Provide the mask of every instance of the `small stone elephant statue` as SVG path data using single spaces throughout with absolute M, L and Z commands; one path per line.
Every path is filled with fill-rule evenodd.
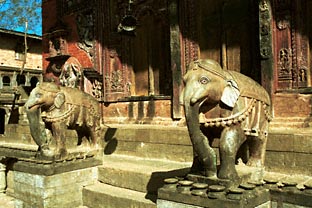
M 25 105 L 27 116 L 29 121 L 30 131 L 35 143 L 39 146 L 38 150 L 38 154 L 44 158 L 49 158 L 64 159 L 69 155 L 65 145 L 66 141 L 65 133 L 66 129 L 72 129 L 76 130 L 78 137 L 78 143 L 82 141 L 83 136 L 89 139 L 91 150 L 97 151 L 98 147 L 98 142 L 100 138 L 101 124 L 101 115 L 98 101 L 90 95 L 75 88 L 65 87 L 59 86 L 52 82 L 43 82 L 38 85 L 32 90 L 28 99 Z M 46 133 L 45 128 L 49 129 L 50 130 L 55 141 L 55 151 L 50 150 L 49 144 Z M 46 127 L 42 129 L 40 123 L 42 119 Z
M 201 59 L 191 63 L 184 77 L 185 86 L 180 98 L 180 102 L 184 105 L 185 115 L 188 130 L 193 147 L 194 159 L 191 171 L 200 173 L 205 176 L 232 180 L 239 177 L 235 168 L 236 156 L 239 149 L 243 143 L 248 144 L 249 150 L 249 158 L 247 164 L 254 167 L 263 167 L 265 155 L 269 123 L 271 116 L 271 103 L 270 98 L 265 89 L 252 79 L 242 74 L 235 71 L 223 70 L 217 62 L 209 59 Z M 219 139 L 220 168 L 217 172 L 217 158 L 215 150 L 211 146 L 212 142 L 215 138 Z

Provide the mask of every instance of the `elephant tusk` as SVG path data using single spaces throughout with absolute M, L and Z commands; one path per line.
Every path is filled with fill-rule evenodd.
M 206 97 L 202 99 L 199 104 L 199 107 L 201 107 L 203 103 L 205 103 L 207 101 L 208 97 Z
M 204 103 L 205 103 L 208 98 L 206 97 L 200 99 L 192 98 L 190 100 L 190 104 L 193 105 L 196 103 L 199 103 L 199 107 Z

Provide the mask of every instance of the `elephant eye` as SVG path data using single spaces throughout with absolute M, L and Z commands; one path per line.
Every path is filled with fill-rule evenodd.
M 208 84 L 210 80 L 209 79 L 208 77 L 204 76 L 202 76 L 199 80 L 200 83 L 206 85 L 204 84 Z
M 35 94 L 36 98 L 39 98 L 43 95 L 41 93 L 37 93 Z

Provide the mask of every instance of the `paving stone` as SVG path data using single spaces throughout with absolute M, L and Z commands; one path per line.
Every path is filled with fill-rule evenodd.
M 178 176 L 182 176 L 188 173 L 192 163 L 181 163 L 169 161 L 157 160 L 149 160 L 137 157 L 133 157 L 121 155 L 113 155 L 111 156 L 105 156 L 104 158 L 103 165 L 99 167 L 98 178 L 99 181 L 116 186 L 130 189 L 138 191 L 152 193 L 156 193 L 158 188 L 164 184 L 163 179 Z
M 95 183 L 97 184 L 86 186 L 83 190 L 83 205 L 94 208 L 152 208 L 156 208 L 156 203 L 146 198 L 147 197 L 145 193 L 117 187 L 106 184 L 100 183 Z

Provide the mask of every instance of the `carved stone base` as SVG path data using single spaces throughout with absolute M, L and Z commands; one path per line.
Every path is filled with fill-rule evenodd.
M 226 187 L 227 188 L 232 187 L 236 187 L 243 183 L 246 183 L 251 182 L 261 184 L 263 180 L 264 174 L 264 168 L 260 167 L 252 167 L 241 164 L 242 165 L 236 165 L 236 169 L 238 173 L 239 177 L 237 180 L 228 180 L 224 179 L 207 177 L 199 175 L 193 174 L 188 174 L 186 178 L 188 180 L 192 181 L 196 183 L 205 183 L 211 185 L 221 185 Z
M 242 164 L 235 166 L 240 179 L 235 180 L 227 180 L 214 177 L 207 177 L 193 174 L 189 174 L 184 178 L 169 178 L 164 180 L 165 184 L 163 188 L 159 189 L 157 207 L 160 208 L 166 208 L 183 207 L 187 208 L 216 207 L 238 208 L 242 207 L 247 208 L 270 208 L 270 196 L 269 189 L 265 188 L 263 181 L 264 169 L 260 168 L 250 167 Z
M 39 175 L 43 175 L 48 176 L 62 173 L 76 170 L 88 168 L 97 166 L 102 164 L 102 160 L 98 159 L 98 158 L 91 157 L 89 158 L 75 159 L 71 161 L 57 161 L 39 160 L 32 158 L 28 159 L 24 158 L 19 158 L 12 166 L 13 171 L 17 171 L 34 174 Z
M 232 193 L 225 191 L 215 192 L 209 191 L 205 194 L 200 196 L 195 195 L 193 191 L 186 192 L 182 192 L 177 189 L 162 187 L 164 188 L 159 189 L 158 193 L 157 208 L 171 208 L 180 207 L 191 208 L 214 207 L 241 208 L 269 208 L 271 203 L 270 202 L 270 195 L 269 190 L 262 187 L 257 187 L 252 190 L 243 190 L 242 193 Z
M 74 161 L 59 162 L 42 161 L 27 159 L 16 161 L 12 167 L 13 181 L 13 193 L 11 194 L 15 199 L 15 203 L 16 207 L 36 207 L 41 208 L 64 207 L 78 207 L 82 205 L 82 188 L 87 185 L 90 185 L 96 182 L 97 178 L 97 165 L 101 164 L 101 161 L 94 158 L 83 159 Z

